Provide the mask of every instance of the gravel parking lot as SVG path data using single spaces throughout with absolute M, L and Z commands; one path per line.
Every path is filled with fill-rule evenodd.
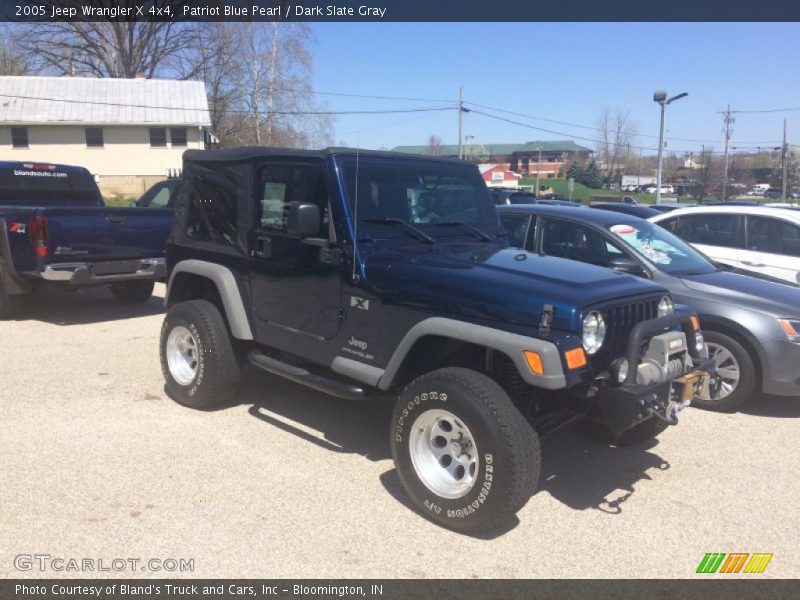
M 200 577 L 512 577 L 692 577 L 705 552 L 770 552 L 775 555 L 762 577 L 795 577 L 800 570 L 800 538 L 796 534 L 800 480 L 800 465 L 795 456 L 800 436 L 800 399 L 762 397 L 739 414 L 717 414 L 691 409 L 651 447 L 618 449 L 590 440 L 574 427 L 545 440 L 541 486 L 509 529 L 483 540 L 448 532 L 424 520 L 407 506 L 389 455 L 388 426 L 391 403 L 357 403 L 334 399 L 259 372 L 248 372 L 236 405 L 208 413 L 182 408 L 165 395 L 157 352 L 164 286 L 156 286 L 156 297 L 139 307 L 120 307 L 104 289 L 78 293 L 46 292 L 36 297 L 23 317 L 0 323 L 0 402 L 4 418 L 0 443 L 0 577 L 20 576 L 13 563 L 15 555 L 43 553 L 56 557 L 194 559 L 194 572 L 170 575 Z M 45 576 L 98 575 L 46 571 Z M 121 572 L 119 576 L 159 576 L 164 574 Z

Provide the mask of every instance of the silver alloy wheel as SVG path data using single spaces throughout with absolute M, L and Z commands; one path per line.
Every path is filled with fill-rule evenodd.
M 410 432 L 409 445 L 410 457 L 416 474 L 425 486 L 440 497 L 451 499 L 457 499 L 466 495 L 474 486 L 479 467 L 478 450 L 474 438 L 468 428 L 453 414 L 448 411 L 439 409 L 432 409 L 424 412 L 415 420 Z
M 177 383 L 185 386 L 190 384 L 196 376 L 198 363 L 198 356 L 197 343 L 192 333 L 185 326 L 177 325 L 170 332 L 166 344 L 166 358 L 170 373 Z
M 713 359 L 717 369 L 717 374 L 721 379 L 721 383 L 718 395 L 711 399 L 710 396 L 708 383 L 705 383 L 700 391 L 699 396 L 701 400 L 711 402 L 723 399 L 731 395 L 737 389 L 741 376 L 741 370 L 738 362 L 733 354 L 728 349 L 721 345 L 713 342 L 707 342 L 709 357 Z

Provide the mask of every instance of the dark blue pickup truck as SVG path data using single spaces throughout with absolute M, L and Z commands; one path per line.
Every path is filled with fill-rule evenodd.
M 172 221 L 172 211 L 165 209 L 141 209 L 106 207 L 92 175 L 82 167 L 34 163 L 0 162 L 0 318 L 9 317 L 21 306 L 23 296 L 44 283 L 73 287 L 107 285 L 119 301 L 130 303 L 142 302 L 151 296 L 154 282 L 165 277 L 165 244 Z
M 387 433 L 400 480 L 416 509 L 446 527 L 472 533 L 491 529 L 523 506 L 537 485 L 540 461 L 539 439 L 578 417 L 588 418 L 604 438 L 618 444 L 634 443 L 659 435 L 691 399 L 710 369 L 697 317 L 678 309 L 666 289 L 654 283 L 598 267 L 511 248 L 477 167 L 458 161 L 343 149 L 316 151 L 251 148 L 236 150 L 186 152 L 174 224 L 167 246 L 169 278 L 160 356 L 168 392 L 183 405 L 203 409 L 232 399 L 244 363 L 335 396 L 366 402 L 389 396 L 397 399 Z M 304 465 L 315 493 L 336 482 L 331 469 L 313 474 L 314 465 Z

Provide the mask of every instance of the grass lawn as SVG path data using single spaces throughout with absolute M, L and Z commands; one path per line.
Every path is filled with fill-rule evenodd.
M 651 204 L 655 203 L 655 194 L 622 192 L 614 190 L 604 189 L 595 189 L 589 188 L 582 184 L 575 182 L 572 199 L 580 202 L 584 204 L 589 204 L 592 196 L 633 196 L 640 204 Z M 559 179 L 540 179 L 539 184 L 552 188 L 554 194 L 565 199 L 569 199 L 568 181 Z M 520 185 L 526 185 L 535 188 L 536 184 L 536 177 L 523 177 L 520 181 Z M 677 197 L 679 201 L 694 202 L 690 196 Z M 671 199 L 676 196 L 670 196 Z

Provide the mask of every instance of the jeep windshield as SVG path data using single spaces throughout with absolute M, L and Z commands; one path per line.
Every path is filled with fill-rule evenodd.
M 620 239 L 630 248 L 661 270 L 674 276 L 707 274 L 718 270 L 711 261 L 687 244 L 662 227 L 643 220 L 636 220 L 612 225 L 608 227 L 611 233 Z
M 475 167 L 465 165 L 368 157 L 360 158 L 357 165 L 355 156 L 340 160 L 341 172 L 351 212 L 357 216 L 359 231 L 369 231 L 371 236 L 385 236 L 392 230 L 405 231 L 404 236 L 413 233 L 412 228 L 396 226 L 404 224 L 412 227 L 432 238 L 460 236 L 484 241 L 490 236 L 499 236 L 497 217 L 484 182 Z M 358 203 L 354 208 L 354 198 Z

